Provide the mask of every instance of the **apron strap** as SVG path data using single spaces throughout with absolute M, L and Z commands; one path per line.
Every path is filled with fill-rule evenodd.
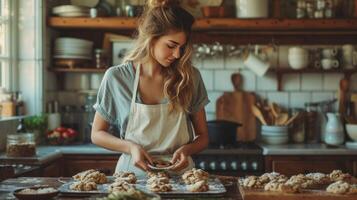
M 141 64 L 141 62 L 136 69 L 135 77 L 134 81 L 134 85 L 132 98 L 131 102 L 131 106 L 132 108 L 136 100 L 138 87 L 139 79 Z

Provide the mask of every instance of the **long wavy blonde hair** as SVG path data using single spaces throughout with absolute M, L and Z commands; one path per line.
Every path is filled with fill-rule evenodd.
M 181 57 L 171 64 L 171 66 L 163 68 L 164 84 L 164 95 L 168 98 L 170 105 L 170 111 L 177 109 L 181 109 L 188 113 L 193 94 L 193 82 L 192 78 L 193 68 L 191 60 L 192 46 L 190 39 L 191 29 L 194 22 L 194 17 L 180 6 L 179 5 L 178 1 L 160 0 L 149 0 L 144 12 L 138 22 L 138 33 L 134 48 L 124 57 L 124 62 L 133 61 L 147 62 L 153 60 L 152 51 L 153 41 L 167 34 L 171 31 L 182 32 L 186 33 L 186 43 L 181 52 Z

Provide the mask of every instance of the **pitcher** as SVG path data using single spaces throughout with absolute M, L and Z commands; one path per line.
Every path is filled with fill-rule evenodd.
M 343 127 L 342 123 L 340 119 L 340 114 L 338 113 L 327 113 L 327 121 L 325 129 L 325 140 L 326 144 L 335 146 L 340 145 L 344 143 L 344 136 Z

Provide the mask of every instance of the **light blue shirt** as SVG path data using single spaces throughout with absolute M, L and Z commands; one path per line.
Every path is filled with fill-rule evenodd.
M 105 120 L 117 129 L 117 132 L 120 132 L 120 137 L 124 139 L 130 109 L 130 105 L 133 92 L 135 73 L 132 62 L 128 62 L 117 66 L 110 67 L 105 73 L 97 94 L 97 101 L 93 107 Z M 190 108 L 190 113 L 196 113 L 203 107 L 209 103 L 209 101 L 203 81 L 199 71 L 194 67 L 192 78 L 193 78 L 193 85 L 194 89 L 193 96 Z M 186 116 L 190 135 L 193 135 L 192 122 L 188 113 Z M 138 91 L 136 102 L 142 103 L 139 92 Z M 167 102 L 161 102 L 166 104 Z

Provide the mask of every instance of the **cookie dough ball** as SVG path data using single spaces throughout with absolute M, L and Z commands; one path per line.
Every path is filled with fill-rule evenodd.
M 249 176 L 245 178 L 240 181 L 240 185 L 244 186 L 242 187 L 251 188 L 262 188 L 264 187 L 264 183 L 261 182 L 258 176 Z
M 73 176 L 74 179 L 78 181 L 87 182 L 94 182 L 98 184 L 102 184 L 107 182 L 107 179 L 105 174 L 93 169 L 91 169 L 79 173 Z
M 108 191 L 111 192 L 127 192 L 132 189 L 135 189 L 134 186 L 130 185 L 128 182 L 124 181 L 115 181 L 115 182 L 110 185 L 109 184 Z
M 136 175 L 135 177 L 135 173 L 131 172 L 127 172 L 121 171 L 122 172 L 117 172 L 112 175 L 117 178 L 115 180 L 116 182 L 121 181 L 125 181 L 131 184 L 135 184 L 137 180 Z
M 339 194 L 345 194 L 349 191 L 350 185 L 346 182 L 342 181 L 338 181 L 336 182 L 331 184 L 327 187 L 326 191 L 330 193 Z
M 185 184 L 193 184 L 202 180 L 208 180 L 209 176 L 209 174 L 201 169 L 199 169 L 193 168 L 193 169 L 186 171 L 182 176 L 183 181 L 184 179 Z
M 307 177 L 313 180 L 314 180 L 315 184 L 321 185 L 322 184 L 329 184 L 331 183 L 331 179 L 329 175 L 322 173 L 317 172 L 315 173 L 309 173 L 305 175 Z
M 202 181 L 199 181 L 195 183 L 190 185 L 186 185 L 187 190 L 193 192 L 205 192 L 209 190 L 209 186 L 205 180 L 200 180 Z
M 153 181 L 152 183 L 148 184 L 147 183 L 147 187 L 150 191 L 155 192 L 168 192 L 172 190 L 172 185 L 167 183 L 165 183 L 158 181 Z
M 95 182 L 87 182 L 77 181 L 75 182 L 70 185 L 70 189 L 72 190 L 81 191 L 90 191 L 97 190 L 97 186 Z

